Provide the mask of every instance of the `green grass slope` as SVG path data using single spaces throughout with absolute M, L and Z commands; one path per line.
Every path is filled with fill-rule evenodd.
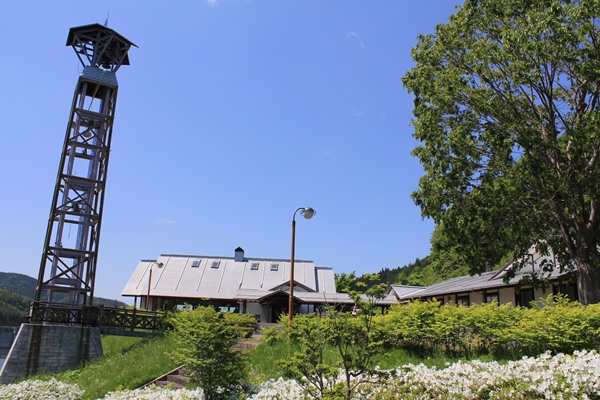
M 170 354 L 175 351 L 175 344 L 168 335 L 148 339 L 114 336 L 103 336 L 102 340 L 105 357 L 82 368 L 69 371 L 51 376 L 65 383 L 77 384 L 85 393 L 83 400 L 100 398 L 113 391 L 129 389 L 134 389 L 177 367 Z

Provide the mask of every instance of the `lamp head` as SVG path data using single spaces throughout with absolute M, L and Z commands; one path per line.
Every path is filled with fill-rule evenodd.
M 311 219 L 316 213 L 317 212 L 313 209 L 309 207 L 305 207 L 301 212 L 305 219 Z

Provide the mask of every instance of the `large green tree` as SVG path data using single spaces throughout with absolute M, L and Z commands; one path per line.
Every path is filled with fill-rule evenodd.
M 445 24 L 437 25 L 434 34 L 420 36 L 412 54 L 416 65 L 403 78 L 403 84 L 414 96 L 414 135 L 421 143 L 413 152 L 421 161 L 425 172 L 413 197 L 424 215 L 444 225 L 446 232 L 474 273 L 482 269 L 486 263 L 496 264 L 505 254 L 523 255 L 532 244 L 540 243 L 553 250 L 564 267 L 577 267 L 580 302 L 587 303 L 600 302 L 599 206 L 600 196 L 600 122 L 599 113 L 600 69 L 599 0 L 466 0 Z

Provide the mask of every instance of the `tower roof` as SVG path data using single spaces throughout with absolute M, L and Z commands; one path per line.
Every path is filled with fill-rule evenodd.
M 73 47 L 81 61 L 85 65 L 84 58 L 93 66 L 101 66 L 104 68 L 115 70 L 122 65 L 129 65 L 128 51 L 131 46 L 139 47 L 117 32 L 99 23 L 70 28 L 66 44 Z

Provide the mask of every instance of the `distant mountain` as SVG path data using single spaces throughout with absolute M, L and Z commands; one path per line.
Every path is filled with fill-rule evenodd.
M 22 296 L 32 298 L 34 297 L 37 281 L 36 279 L 26 275 L 17 273 L 10 273 L 0 272 L 0 289 L 4 289 L 18 294 Z
M 23 274 L 0 272 L 0 325 L 18 325 L 24 321 L 29 312 L 30 306 L 33 300 L 37 283 L 37 279 L 31 277 Z M 103 305 L 109 307 L 127 307 L 128 305 L 121 301 L 95 297 L 94 300 L 94 305 Z

